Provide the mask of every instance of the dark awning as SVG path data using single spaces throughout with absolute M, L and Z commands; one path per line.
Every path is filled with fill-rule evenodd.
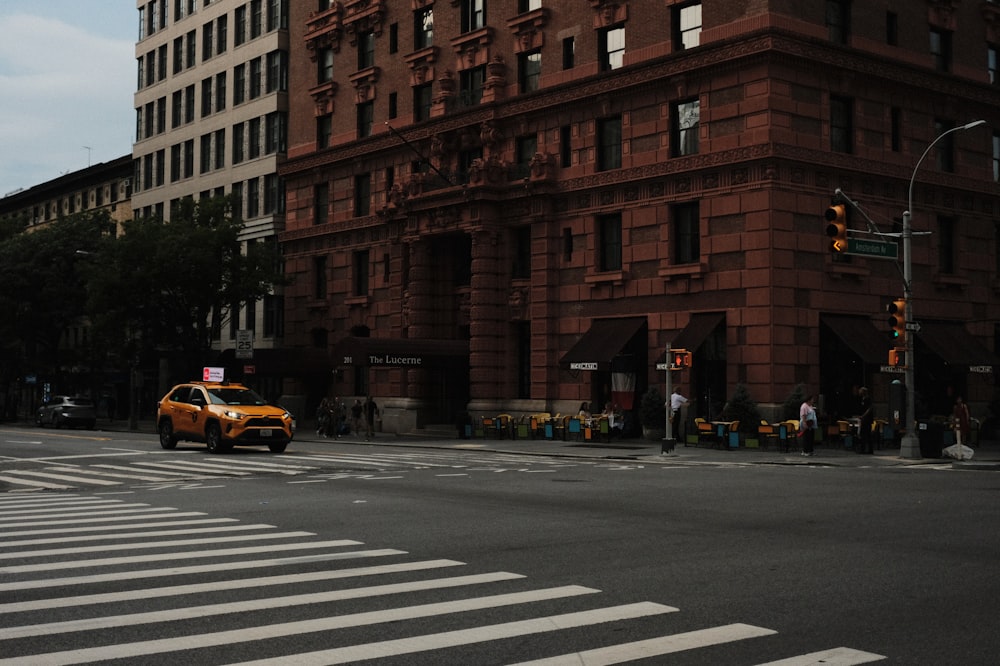
M 846 315 L 823 314 L 820 320 L 850 349 L 861 358 L 864 363 L 875 365 L 887 363 L 889 347 L 888 332 L 880 332 L 867 317 L 858 317 Z
M 469 340 L 445 340 L 393 338 L 345 337 L 334 346 L 332 356 L 336 365 L 346 365 L 380 367 L 409 367 L 416 368 L 439 367 L 457 360 L 467 364 L 469 357 Z
M 645 317 L 630 318 L 600 319 L 593 320 L 589 329 L 560 360 L 560 364 L 568 366 L 570 370 L 591 370 L 610 371 L 613 359 L 626 349 L 636 334 L 645 329 L 647 321 Z
M 251 358 L 246 359 L 236 358 L 234 349 L 223 350 L 219 357 L 220 363 L 240 374 L 249 374 L 273 376 L 301 376 L 330 374 L 333 368 L 330 358 L 324 349 L 314 348 L 259 348 L 253 350 Z
M 672 335 L 670 344 L 672 349 L 681 349 L 693 352 L 699 348 L 708 336 L 712 334 L 716 327 L 725 322 L 725 312 L 711 312 L 709 313 L 693 313 L 686 327 Z M 666 362 L 666 353 L 663 349 L 657 358 L 656 364 L 660 365 Z
M 921 321 L 918 337 L 930 350 L 951 366 L 966 366 L 967 371 L 987 371 L 985 367 L 1000 366 L 1000 359 L 974 336 L 967 331 L 961 322 L 933 322 Z

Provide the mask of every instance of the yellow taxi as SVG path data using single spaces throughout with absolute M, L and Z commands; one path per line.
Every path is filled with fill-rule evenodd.
M 286 409 L 270 405 L 253 390 L 241 385 L 227 382 L 190 382 L 175 386 L 157 403 L 157 426 L 161 446 L 165 449 L 173 449 L 179 440 L 204 442 L 211 453 L 225 453 L 235 445 L 267 445 L 272 452 L 279 453 L 284 451 L 294 435 L 294 419 Z

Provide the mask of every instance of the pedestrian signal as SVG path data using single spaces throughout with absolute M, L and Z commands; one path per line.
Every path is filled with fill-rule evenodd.
M 888 364 L 893 367 L 905 367 L 905 348 L 894 348 L 889 351 Z
M 834 204 L 827 208 L 824 217 L 827 222 L 826 231 L 827 236 L 831 237 L 830 251 L 836 253 L 841 253 L 846 252 L 848 248 L 847 227 L 847 210 L 845 204 Z
M 682 349 L 672 350 L 671 361 L 671 369 L 677 369 L 691 367 L 692 361 L 692 352 Z
M 895 343 L 905 343 L 906 333 L 906 318 L 905 314 L 906 308 L 906 299 L 896 299 L 887 306 L 887 311 L 889 314 L 888 322 L 892 329 L 892 337 Z

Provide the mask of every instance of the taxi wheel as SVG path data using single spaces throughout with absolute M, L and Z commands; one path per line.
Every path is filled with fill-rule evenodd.
M 168 419 L 163 419 L 160 423 L 158 428 L 160 443 L 161 447 L 165 449 L 172 449 L 176 447 L 178 441 L 173 432 L 172 422 Z
M 205 433 L 205 437 L 208 450 L 212 453 L 226 453 L 232 448 L 223 441 L 220 426 L 216 423 L 210 423 L 206 425 Z

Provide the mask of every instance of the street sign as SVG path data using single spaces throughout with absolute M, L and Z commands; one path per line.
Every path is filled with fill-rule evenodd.
M 905 324 L 905 330 L 911 332 L 919 332 L 921 328 L 919 322 L 910 322 Z
M 253 337 L 253 331 L 246 329 L 237 330 L 235 357 L 239 359 L 252 359 L 254 350 Z
M 898 243 L 891 241 L 887 241 L 869 240 L 849 237 L 846 254 L 854 255 L 869 256 L 879 258 L 897 259 L 898 255 Z

